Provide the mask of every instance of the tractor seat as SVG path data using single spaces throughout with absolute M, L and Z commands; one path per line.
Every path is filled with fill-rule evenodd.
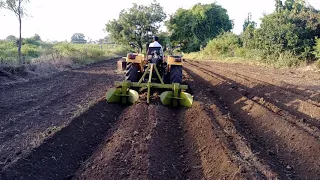
M 149 47 L 147 53 L 149 55 L 153 55 L 154 53 L 155 51 L 157 55 L 160 56 L 161 48 L 162 47 Z

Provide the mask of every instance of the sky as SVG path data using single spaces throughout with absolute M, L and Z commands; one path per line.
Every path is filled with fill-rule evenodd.
M 151 0 L 117 0 L 113 1 L 101 0 L 30 0 L 30 3 L 26 5 L 28 17 L 23 18 L 22 33 L 22 37 L 30 37 L 37 33 L 45 41 L 51 41 L 55 40 L 60 41 L 70 41 L 71 37 L 74 33 L 83 33 L 87 39 L 97 40 L 106 36 L 107 34 L 104 30 L 106 23 L 110 20 L 118 18 L 119 12 L 123 9 L 130 8 L 133 3 L 143 4 L 145 5 L 150 4 Z M 237 34 L 241 33 L 243 23 L 250 11 L 254 20 L 259 24 L 263 14 L 268 14 L 274 12 L 274 0 L 217 0 L 213 1 L 207 0 L 157 0 L 161 5 L 167 14 L 172 14 L 179 8 L 191 8 L 194 4 L 201 3 L 211 3 L 215 2 L 226 9 L 231 20 L 233 20 L 235 25 L 233 31 L 233 32 Z M 4 39 L 9 35 L 13 35 L 18 36 L 19 25 L 17 19 L 12 12 L 1 9 L 0 12 L 0 39 Z M 320 0 L 308 0 L 307 2 L 317 9 L 320 9 Z

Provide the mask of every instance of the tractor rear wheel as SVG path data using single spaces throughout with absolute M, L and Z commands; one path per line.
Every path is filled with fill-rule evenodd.
M 133 82 L 138 82 L 139 78 L 139 74 L 141 73 L 138 72 L 139 70 L 137 65 L 130 62 L 128 64 L 127 62 L 126 71 L 126 75 L 125 80 Z
M 170 72 L 170 83 L 182 83 L 182 66 L 176 65 L 171 65 Z
M 170 84 L 170 74 L 167 63 L 164 63 L 163 66 L 163 71 L 162 75 L 164 83 L 166 84 Z

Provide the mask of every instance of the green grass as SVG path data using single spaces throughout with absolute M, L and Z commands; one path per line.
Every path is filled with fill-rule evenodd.
M 200 51 L 187 54 L 184 55 L 184 58 L 192 60 L 212 60 L 224 62 L 251 64 L 269 67 L 281 68 L 284 67 L 297 67 L 301 65 L 305 64 L 306 61 L 298 57 L 289 51 L 285 51 L 280 53 L 270 53 L 269 51 L 262 49 L 252 49 L 243 47 L 242 43 L 240 38 L 233 33 L 227 32 L 228 33 L 223 33 L 217 37 L 208 42 L 207 46 Z
M 245 49 L 241 47 L 233 47 L 227 51 L 222 52 L 215 49 L 211 49 L 205 48 L 204 50 L 187 54 L 184 54 L 184 58 L 192 60 L 211 60 L 223 62 L 238 63 L 248 64 L 269 67 L 281 68 L 286 67 L 297 67 L 301 65 L 305 64 L 305 61 L 299 59 L 290 52 L 285 52 L 278 55 L 269 55 L 260 50 Z
M 122 56 L 127 53 L 127 49 L 121 46 L 113 45 L 106 45 L 84 44 L 77 44 L 65 43 L 61 43 L 54 46 L 53 47 L 53 52 L 58 58 L 65 57 L 72 59 L 75 64 L 83 65 L 88 64 L 106 59 L 113 57 L 120 56 Z
M 79 65 L 83 65 L 92 63 L 113 57 L 122 56 L 128 52 L 128 48 L 119 45 L 109 44 L 105 44 L 101 45 L 97 44 L 81 44 L 63 43 L 51 44 L 43 42 L 37 42 L 32 44 L 28 44 L 27 41 L 23 43 L 22 50 L 22 55 L 25 63 L 27 64 L 32 63 L 36 58 L 37 62 L 44 60 L 55 60 L 53 61 L 61 60 L 66 58 L 71 59 L 73 63 Z M 0 40 L 0 64 L 18 65 L 17 48 L 15 43 L 11 41 Z

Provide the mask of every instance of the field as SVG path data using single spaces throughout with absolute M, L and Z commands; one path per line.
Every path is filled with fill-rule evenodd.
M 170 179 L 319 179 L 320 169 L 320 73 L 302 69 L 273 69 L 240 64 L 202 61 L 185 61 L 182 81 L 190 87 L 189 91 L 194 97 L 195 102 L 192 108 L 173 108 L 162 106 L 156 96 L 149 106 L 142 97 L 140 102 L 132 106 L 124 106 L 117 104 L 108 104 L 104 98 L 106 91 L 113 86 L 114 80 L 123 80 L 123 74 L 116 71 L 116 58 L 87 66 L 23 82 L 8 82 L 0 84 L 0 169 L 0 179 Z

